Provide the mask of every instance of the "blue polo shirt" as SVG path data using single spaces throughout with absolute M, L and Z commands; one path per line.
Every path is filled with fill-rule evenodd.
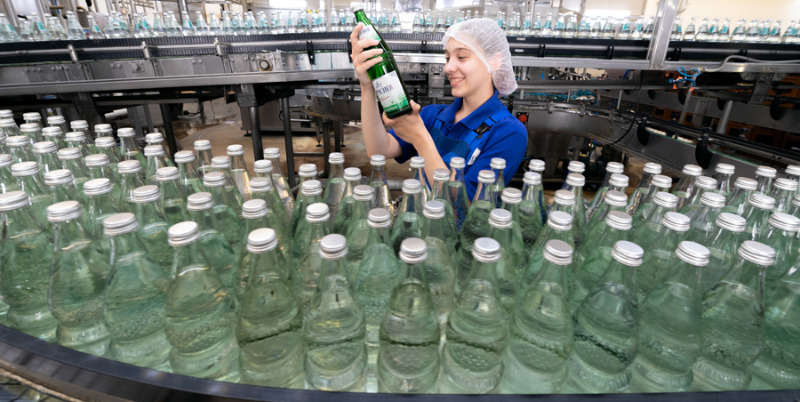
M 483 122 L 499 112 L 501 117 L 490 129 L 483 134 L 485 139 L 479 155 L 473 164 L 465 166 L 465 178 L 468 197 L 472 199 L 478 183 L 478 177 L 480 170 L 491 170 L 490 163 L 491 159 L 497 157 L 504 158 L 507 164 L 503 174 L 506 186 L 518 169 L 526 153 L 528 142 L 528 133 L 526 127 L 508 111 L 506 106 L 499 100 L 497 90 L 494 94 L 481 106 L 459 122 L 454 123 L 456 112 L 462 107 L 462 98 L 456 98 L 451 105 L 430 105 L 421 109 L 420 114 L 427 130 L 431 131 L 437 118 L 445 123 L 440 130 L 444 136 L 458 140 L 463 140 L 472 131 L 476 130 Z M 395 135 L 393 129 L 388 132 L 395 137 L 400 145 L 403 154 L 394 159 L 399 163 L 403 163 L 412 157 L 418 154 L 415 148 Z

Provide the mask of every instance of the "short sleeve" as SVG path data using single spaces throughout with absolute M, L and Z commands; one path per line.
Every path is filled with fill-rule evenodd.
M 482 148 L 479 155 L 473 164 L 468 169 L 465 176 L 466 186 L 468 197 L 472 199 L 476 190 L 478 182 L 478 177 L 480 170 L 490 170 L 491 159 L 497 157 L 505 159 L 506 167 L 503 173 L 506 186 L 516 173 L 525 156 L 528 144 L 528 133 L 526 127 L 513 116 L 508 116 L 493 126 L 489 132 L 490 137 Z
M 412 157 L 417 156 L 418 154 L 417 150 L 410 144 L 398 137 L 392 128 L 387 131 L 391 135 L 397 140 L 401 150 L 401 155 L 395 158 L 395 161 L 400 164 L 404 163 Z M 430 105 L 422 108 L 420 112 L 420 116 L 425 124 L 426 129 L 430 132 L 438 115 L 447 105 Z

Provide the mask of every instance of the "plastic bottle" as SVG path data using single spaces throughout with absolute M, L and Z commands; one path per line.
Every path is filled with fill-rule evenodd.
M 642 198 L 648 194 L 651 180 L 653 176 L 661 174 L 662 168 L 660 164 L 649 162 L 644 165 L 642 178 L 631 196 L 628 211 L 629 215 L 633 215 L 642 201 Z
M 470 201 L 467 196 L 464 171 L 465 165 L 465 160 L 460 157 L 455 157 L 450 159 L 450 175 L 451 179 L 448 183 L 448 188 L 447 195 L 449 196 L 448 200 L 452 206 L 455 216 L 455 221 L 459 232 L 467 215 L 470 205 Z
M 410 237 L 420 237 L 421 233 L 424 193 L 420 182 L 413 179 L 408 179 L 403 181 L 403 194 L 391 232 L 391 244 L 395 252 L 399 252 L 400 246 L 403 240 Z
M 726 205 L 722 210 L 723 212 L 727 212 L 739 215 L 743 213 L 749 197 L 752 192 L 756 191 L 758 184 L 756 180 L 744 177 L 738 177 L 735 181 L 733 191 L 728 197 Z
M 643 302 L 646 296 L 655 288 L 664 282 L 670 275 L 673 269 L 679 262 L 675 252 L 683 239 L 687 238 L 687 233 L 690 229 L 690 219 L 685 215 L 675 212 L 667 212 L 662 221 L 663 230 L 651 244 L 643 244 L 642 246 L 647 249 L 642 265 L 637 272 L 637 298 L 639 305 Z
M 179 182 L 183 186 L 185 194 L 192 194 L 198 192 L 204 192 L 206 190 L 201 177 L 195 167 L 195 155 L 190 151 L 180 151 L 174 154 L 174 160 L 179 170 L 180 177 Z

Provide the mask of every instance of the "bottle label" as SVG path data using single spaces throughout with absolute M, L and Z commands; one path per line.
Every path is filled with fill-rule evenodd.
M 359 40 L 362 40 L 366 38 L 380 41 L 380 37 L 375 29 L 372 25 L 365 25 L 359 33 Z
M 372 82 L 379 100 L 385 111 L 388 115 L 398 112 L 409 107 L 409 102 L 396 71 L 393 71 L 380 77 L 375 78 Z

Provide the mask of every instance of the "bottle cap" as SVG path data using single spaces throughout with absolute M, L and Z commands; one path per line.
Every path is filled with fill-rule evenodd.
M 268 228 L 260 228 L 252 231 L 248 234 L 247 243 L 247 250 L 252 253 L 257 254 L 262 254 L 274 250 L 277 246 L 277 236 L 275 230 Z
M 689 217 L 679 212 L 669 211 L 664 216 L 661 223 L 662 225 L 671 230 L 678 232 L 687 232 L 691 227 L 691 221 Z
M 445 204 L 438 200 L 427 201 L 424 205 L 423 216 L 429 219 L 439 219 L 444 218 L 445 214 Z
M 607 173 L 618 174 L 622 174 L 624 171 L 624 166 L 622 163 L 616 162 L 608 162 L 606 165 L 605 169 Z
M 566 190 L 556 190 L 554 197 L 554 203 L 560 205 L 568 206 L 575 205 L 575 198 L 574 194 L 570 191 Z
M 619 211 L 610 211 L 606 214 L 605 221 L 606 225 L 614 229 L 626 231 L 631 229 L 632 225 L 632 217 L 626 213 Z
M 15 147 L 26 146 L 30 144 L 30 138 L 26 136 L 11 136 L 6 138 L 6 145 L 10 147 Z
M 82 153 L 80 149 L 73 147 L 69 148 L 63 148 L 58 150 L 57 154 L 59 160 L 74 160 L 82 158 Z
M 312 177 L 316 176 L 317 172 L 317 170 L 316 165 L 312 164 L 302 164 L 301 166 L 300 164 L 298 171 L 298 175 L 301 177 Z
M 407 179 L 403 181 L 402 188 L 403 194 L 416 194 L 422 191 L 421 183 L 417 180 L 413 179 Z
M 174 161 L 177 163 L 187 163 L 192 162 L 195 160 L 195 156 L 193 152 L 189 151 L 178 151 L 174 156 Z
M 568 165 L 568 171 L 574 173 L 583 173 L 585 170 L 585 165 L 583 162 L 577 161 L 570 161 Z
M 770 210 L 774 208 L 775 204 L 775 200 L 774 198 L 761 193 L 752 193 L 748 199 L 748 204 L 749 204 L 756 208 Z
M 683 261 L 694 266 L 704 266 L 708 265 L 710 257 L 710 252 L 708 248 L 697 243 L 689 241 L 681 241 L 675 253 L 678 258 Z
M 733 175 L 735 172 L 735 166 L 730 164 L 724 163 L 718 163 L 715 168 L 715 172 L 720 174 L 727 175 Z
M 30 205 L 30 200 L 28 194 L 23 191 L 12 191 L 6 193 L 0 194 L 0 212 L 4 212 L 13 210 Z
M 344 154 L 339 152 L 333 152 L 329 154 L 328 159 L 329 163 L 334 164 L 343 164 L 345 160 Z
M 212 157 L 211 161 L 212 165 L 213 168 L 224 169 L 230 168 L 230 160 L 228 156 L 218 156 L 216 157 Z
M 478 179 L 479 183 L 488 184 L 493 184 L 495 180 L 495 175 L 493 171 L 489 170 L 480 170 Z
M 561 211 L 553 211 L 548 215 L 547 224 L 550 228 L 560 231 L 564 231 L 572 229 L 572 221 L 573 219 L 571 215 L 565 212 Z
M 93 179 L 88 181 L 83 184 L 83 190 L 85 195 L 90 196 L 94 196 L 106 194 L 110 192 L 113 188 L 111 181 L 107 178 L 99 178 L 97 179 Z
M 46 173 L 44 177 L 45 184 L 49 186 L 54 186 L 71 183 L 75 180 L 74 179 L 71 171 L 67 169 L 58 169 Z
M 137 160 L 126 160 L 118 163 L 117 167 L 120 174 L 126 174 L 137 173 L 141 171 L 141 163 Z
M 631 242 L 622 240 L 615 243 L 612 252 L 612 258 L 623 265 L 637 267 L 641 265 L 644 252 L 642 248 L 636 244 Z
M 501 158 L 491 158 L 490 163 L 490 167 L 495 170 L 502 170 L 506 168 L 506 163 L 505 159 Z
M 585 178 L 583 175 L 575 173 L 571 173 L 567 175 L 566 183 L 571 186 L 578 187 L 583 187 L 585 184 Z
M 301 194 L 307 197 L 311 196 L 322 195 L 322 188 L 321 183 L 317 180 L 307 180 L 301 184 Z
M 402 241 L 399 256 L 400 260 L 408 264 L 420 263 L 427 258 L 427 247 L 425 241 L 419 238 L 411 237 Z
M 738 251 L 739 257 L 754 264 L 762 266 L 770 266 L 774 264 L 775 260 L 775 252 L 773 248 L 765 244 L 750 240 L 746 240 L 741 245 Z
M 798 232 L 800 229 L 800 218 L 784 213 L 778 212 L 774 212 L 770 217 L 768 221 L 769 225 L 776 229 L 791 232 Z
M 49 205 L 47 208 L 47 218 L 49 222 L 54 223 L 66 222 L 67 221 L 79 218 L 82 214 L 82 210 L 80 204 L 76 201 L 64 201 Z
M 55 143 L 51 141 L 44 141 L 40 142 L 33 143 L 33 152 L 36 154 L 40 154 L 57 152 L 57 147 Z
M 46 127 L 42 128 L 42 135 L 46 137 L 54 137 L 61 136 L 62 134 L 61 128 L 56 126 L 51 126 L 53 127 Z
M 461 169 L 465 167 L 465 162 L 464 158 L 458 157 L 452 157 L 450 161 L 450 167 L 454 169 Z
M 263 159 L 254 162 L 254 173 L 268 174 L 272 173 L 273 169 L 273 167 L 272 162 L 268 160 Z
M 777 170 L 771 167 L 761 165 L 763 166 L 758 166 L 755 172 L 756 176 L 760 176 L 770 178 L 775 178 L 777 174 Z
M 79 142 L 81 143 L 86 142 L 86 137 L 84 133 L 79 131 L 77 132 L 69 132 L 65 134 L 65 141 L 68 142 L 72 143 Z M 60 130 L 59 128 L 59 132 L 60 134 Z
M 20 131 L 23 132 L 36 133 L 40 131 L 40 126 L 36 123 L 24 123 L 19 126 L 20 127 Z
M 669 209 L 675 209 L 678 203 L 678 197 L 668 192 L 661 191 L 656 193 L 653 200 L 654 204 L 661 207 Z
M 356 12 L 364 10 L 363 4 L 360 2 L 351 2 L 350 8 L 351 6 L 351 12 L 356 13 Z
M 116 142 L 113 137 L 97 137 L 95 140 L 95 146 L 99 148 L 109 148 L 117 146 Z
M 788 165 L 785 170 L 785 174 L 793 176 L 800 176 L 800 166 L 798 165 Z
M 701 199 L 700 201 L 702 205 L 708 206 L 712 208 L 721 208 L 725 206 L 726 200 L 725 196 L 710 191 L 706 191 L 701 195 Z
M 244 149 L 242 145 L 238 144 L 231 144 L 233 145 L 229 145 L 226 149 L 228 157 L 229 156 L 236 156 L 243 155 L 244 153 Z
M 16 126 L 16 122 L 11 118 L 3 118 L 1 119 L 0 120 L 0 127 L 4 128 Z
M 739 233 L 744 231 L 746 227 L 746 220 L 739 215 L 725 212 L 721 212 L 723 213 L 718 214 L 715 222 L 716 226 L 726 230 L 734 232 Z
M 795 194 L 792 199 L 792 205 L 796 207 L 800 207 L 800 193 L 796 194 Z M 0 162 L 0 166 L 3 166 L 1 160 Z M 3 156 L 1 155 L 0 155 L 1 158 Z
M 626 206 L 628 201 L 627 196 L 623 193 L 619 191 L 615 190 L 608 190 L 604 196 L 603 201 L 604 203 L 609 205 L 613 207 L 622 207 Z
M 264 177 L 255 177 L 250 180 L 249 184 L 251 192 L 256 193 L 260 193 L 267 192 L 271 188 L 271 184 L 268 178 Z
M 353 199 L 357 201 L 371 201 L 374 196 L 374 188 L 368 185 L 356 185 L 353 190 Z
M 207 187 L 222 187 L 225 183 L 225 177 L 223 173 L 219 172 L 207 172 L 203 177 L 203 184 Z
M 545 162 L 541 160 L 537 159 L 533 159 L 529 161 L 528 167 L 529 171 L 531 171 L 536 172 L 541 174 L 545 169 Z
M 122 127 L 117 130 L 117 136 L 121 138 L 131 137 L 135 136 L 135 132 L 133 128 L 129 127 Z M 97 126 L 95 126 L 96 128 L 97 130 Z
M 174 247 L 187 245 L 196 241 L 199 237 L 200 233 L 198 224 L 191 221 L 185 221 L 172 225 L 168 230 L 168 243 Z
M 85 120 L 74 120 L 69 123 L 71 129 L 75 130 L 84 129 L 88 129 L 89 127 L 88 122 Z
M 626 188 L 629 184 L 629 177 L 623 174 L 616 174 L 616 173 L 611 175 L 609 182 L 610 185 L 616 187 L 622 188 Z
M 711 177 L 705 176 L 699 176 L 695 178 L 694 184 L 699 188 L 706 190 L 711 190 L 716 189 L 717 185 L 717 181 Z
M 420 169 L 425 167 L 425 161 L 423 157 L 419 156 L 415 156 L 411 158 L 410 159 L 410 168 L 415 169 L 415 168 Z
M 543 256 L 545 260 L 553 264 L 561 266 L 566 266 L 572 263 L 573 249 L 569 244 L 561 240 L 554 239 L 548 241 L 545 245 L 543 253 Z
M 163 156 L 164 154 L 164 150 L 162 146 L 160 145 L 149 145 L 144 147 L 144 154 L 146 157 L 157 156 Z
M 190 211 L 201 211 L 209 209 L 213 207 L 213 197 L 211 193 L 207 192 L 200 192 L 189 195 L 187 198 L 187 209 Z
M 13 117 L 13 111 L 12 111 L 8 109 L 2 109 L 4 110 L 0 110 L 0 119 L 12 119 Z
M 661 174 L 662 170 L 662 169 L 661 165 L 656 163 L 650 162 L 647 163 L 646 162 L 643 169 L 644 173 L 652 174 L 654 175 Z
M 162 144 L 164 139 L 160 132 L 154 132 L 152 133 L 147 133 L 145 136 L 145 142 L 149 144 Z M 194 146 L 195 150 L 197 150 L 197 142 L 205 141 L 209 141 L 207 140 L 197 140 L 199 141 L 195 141 Z M 209 142 L 209 148 L 210 146 L 210 140 Z
M 134 214 L 126 212 L 124 213 L 118 213 L 108 217 L 103 220 L 103 224 L 104 234 L 108 236 L 115 236 L 130 233 L 136 231 L 139 225 Z
M 498 208 L 491 211 L 489 221 L 490 226 L 497 228 L 511 228 L 512 224 L 512 215 L 508 210 Z
M 523 183 L 529 185 L 541 185 L 542 183 L 542 179 L 540 174 L 536 172 L 530 171 L 524 173 L 523 179 Z
M 34 175 L 39 173 L 40 169 L 39 164 L 33 161 L 25 161 L 27 162 L 14 163 L 11 167 L 12 176 L 17 177 L 29 176 Z
M 449 181 L 450 177 L 450 172 L 448 169 L 442 168 L 438 168 L 434 170 L 433 180 L 436 182 L 445 182 Z
M 755 191 L 757 188 L 757 181 L 753 179 L 744 177 L 738 177 L 734 182 L 734 187 L 742 189 L 748 191 Z
M 391 226 L 391 213 L 387 210 L 383 208 L 374 208 L 369 211 L 368 218 L 368 225 L 373 228 L 378 229 L 382 229 L 387 228 Z
M 13 158 L 8 154 L 0 154 L 0 167 L 4 167 L 9 166 L 13 163 Z
M 211 148 L 211 141 L 207 140 L 198 140 L 193 143 L 194 150 L 198 151 L 203 150 L 210 150 Z
M 306 212 L 305 219 L 310 223 L 315 223 L 328 221 L 330 217 L 328 205 L 324 203 L 312 203 L 306 208 Z
M 385 156 L 383 155 L 373 155 L 370 159 L 370 164 L 374 167 L 384 166 L 386 161 Z
M 267 208 L 266 201 L 262 199 L 254 199 L 246 201 L 242 205 L 242 217 L 249 220 L 258 219 L 266 216 L 268 210 Z
M 166 167 L 159 168 L 156 172 L 156 180 L 159 182 L 163 182 L 175 180 L 179 179 L 179 170 L 175 167 L 170 166 Z
M 340 259 L 345 257 L 348 251 L 345 237 L 339 234 L 330 234 L 323 237 L 320 242 L 320 255 L 323 259 L 332 260 Z
M 361 177 L 361 173 L 360 169 L 354 167 L 344 168 L 344 179 L 347 181 L 360 181 Z
M 701 176 L 703 172 L 703 170 L 700 166 L 693 164 L 686 164 L 683 168 L 682 173 L 688 176 Z
M 798 188 L 798 182 L 794 180 L 786 178 L 777 178 L 773 184 L 773 188 L 776 188 L 780 190 L 788 191 L 792 192 L 796 192 Z
M 500 256 L 500 245 L 496 240 L 486 237 L 480 237 L 474 241 L 474 245 L 472 251 L 472 255 L 475 260 L 486 263 L 489 263 L 498 261 Z
M 662 189 L 669 189 L 672 185 L 672 179 L 667 176 L 661 174 L 653 176 L 650 184 L 655 187 Z
M 280 158 L 281 153 L 280 152 L 279 148 L 273 147 L 269 147 L 271 148 L 266 148 L 264 151 L 264 158 L 267 159 Z
M 507 204 L 513 205 L 518 204 L 522 201 L 522 192 L 518 189 L 509 187 L 504 189 L 501 195 L 501 201 Z
M 154 185 L 146 185 L 135 188 L 132 193 L 132 201 L 137 204 L 147 203 L 159 200 L 161 195 L 160 191 L 158 187 Z
M 41 115 L 37 112 L 25 112 L 27 113 L 23 113 L 23 119 L 27 121 L 29 120 L 33 120 L 40 121 L 41 119 Z

